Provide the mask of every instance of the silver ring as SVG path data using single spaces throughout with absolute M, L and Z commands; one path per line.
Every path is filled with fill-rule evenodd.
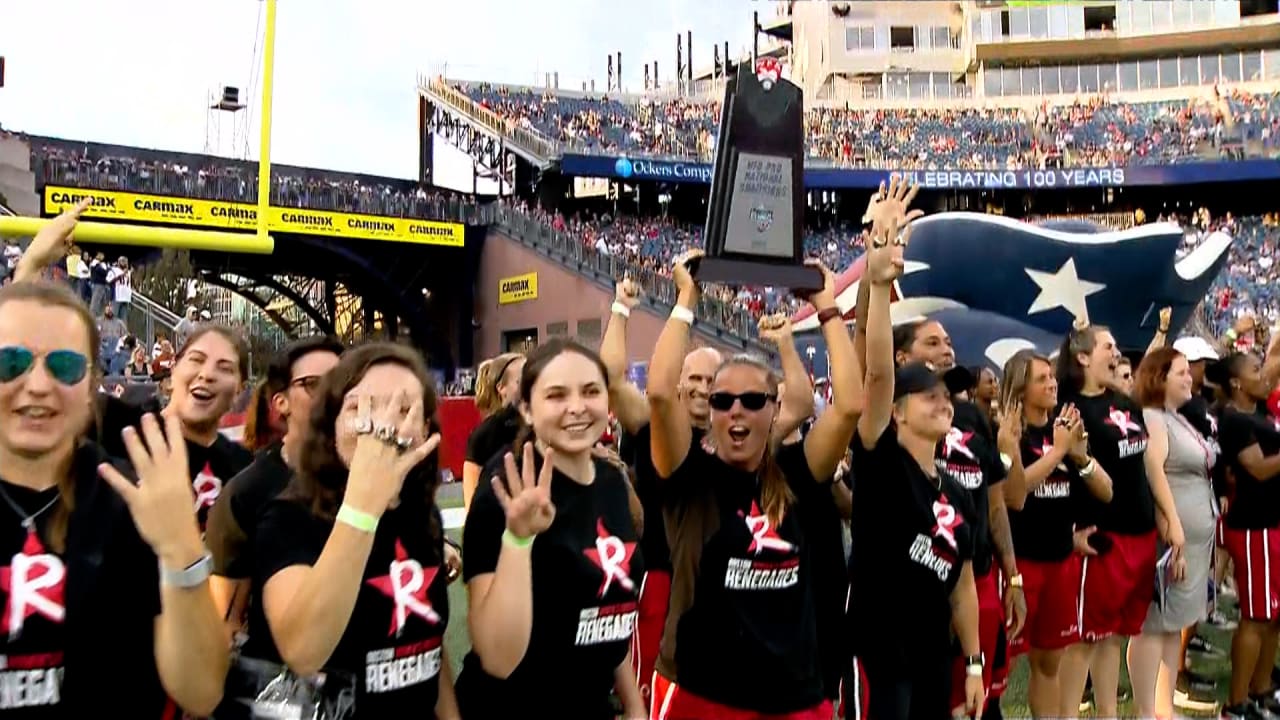
M 393 442 L 396 437 L 396 428 L 390 425 L 380 424 L 374 428 L 374 435 L 378 440 L 389 443 Z
M 402 452 L 409 450 L 413 446 L 414 442 L 412 438 L 401 436 L 394 437 L 394 443 L 398 450 Z
M 355 434 L 362 435 L 370 434 L 373 430 L 373 424 L 371 419 L 366 416 L 362 416 L 350 420 L 350 428 Z

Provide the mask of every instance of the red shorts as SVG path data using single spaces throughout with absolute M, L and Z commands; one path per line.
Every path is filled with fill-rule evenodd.
M 1234 574 L 1239 601 L 1239 607 L 1242 618 L 1255 621 L 1271 621 L 1280 617 L 1280 528 L 1248 530 L 1236 529 L 1223 526 L 1220 531 L 1222 542 L 1233 562 Z
M 979 608 L 979 630 L 980 650 L 984 658 L 983 681 L 988 699 L 1000 698 L 1004 690 L 1007 678 L 1007 646 L 1001 647 L 1006 643 L 1005 618 L 998 573 L 990 570 L 986 575 L 975 577 Z M 951 708 L 962 706 L 965 701 L 964 688 L 966 673 L 964 658 L 957 656 L 953 665 L 951 696 Z
M 645 702 L 650 703 L 652 695 L 651 681 L 655 676 L 655 665 L 667 615 L 670 594 L 671 578 L 667 571 L 654 570 L 645 573 L 639 597 L 637 627 L 633 640 L 633 665 L 636 669 L 638 686 Z
M 650 720 L 831 720 L 834 712 L 831 702 L 825 700 L 815 707 L 788 713 L 769 714 L 727 706 L 692 694 L 679 688 L 677 684 L 656 673 L 653 677 L 653 699 L 650 710 Z
M 1141 535 L 1126 535 L 1109 532 L 1104 533 L 1113 543 L 1107 553 L 1083 558 L 1078 613 L 1081 639 L 1086 642 L 1096 642 L 1115 635 L 1132 637 L 1140 634 L 1153 598 L 1156 557 L 1156 532 L 1152 531 Z
M 1081 557 L 1073 553 L 1062 561 L 1046 562 L 1018 559 L 1018 569 L 1023 577 L 1025 598 L 1027 605 L 1027 619 L 1021 634 L 1010 642 L 1010 653 L 1015 656 L 1031 650 L 1058 650 L 1080 641 L 1077 597 L 1080 593 Z

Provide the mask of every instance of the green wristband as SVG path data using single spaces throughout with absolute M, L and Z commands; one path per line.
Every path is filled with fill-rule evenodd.
M 379 519 L 372 515 L 343 504 L 340 508 L 336 516 L 336 520 L 363 532 L 372 534 L 376 532 Z
M 524 537 L 518 536 L 509 529 L 504 531 L 502 538 L 503 543 L 513 547 L 522 549 L 530 547 L 533 543 L 536 536 Z

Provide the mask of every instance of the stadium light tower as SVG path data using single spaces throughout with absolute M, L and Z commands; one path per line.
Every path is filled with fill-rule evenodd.
M 239 88 L 232 86 L 223 86 L 209 90 L 206 114 L 206 134 L 204 148 L 205 154 L 228 156 L 236 156 L 238 149 L 247 148 L 247 115 L 241 112 L 248 106 L 241 101 Z M 222 143 L 224 119 L 230 122 L 231 127 L 230 150 L 225 152 Z

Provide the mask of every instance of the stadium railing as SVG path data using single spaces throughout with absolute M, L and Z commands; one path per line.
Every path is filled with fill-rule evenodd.
M 624 277 L 630 277 L 642 286 L 644 299 L 667 309 L 675 304 L 676 294 L 671 278 L 647 269 L 638 268 L 621 258 L 601 253 L 583 243 L 581 238 L 556 230 L 543 220 L 515 207 L 495 204 L 495 225 L 515 239 L 535 247 L 559 262 L 602 282 L 613 283 Z M 762 348 L 757 339 L 757 320 L 741 308 L 704 295 L 701 299 L 698 314 L 701 328 L 709 327 L 719 339 L 753 350 Z
M 545 160 L 549 160 L 559 155 L 559 151 L 555 144 L 540 135 L 514 125 L 476 102 L 452 86 L 442 77 L 426 78 L 419 75 L 419 88 L 469 117 L 483 127 L 503 138 L 518 143 Z

